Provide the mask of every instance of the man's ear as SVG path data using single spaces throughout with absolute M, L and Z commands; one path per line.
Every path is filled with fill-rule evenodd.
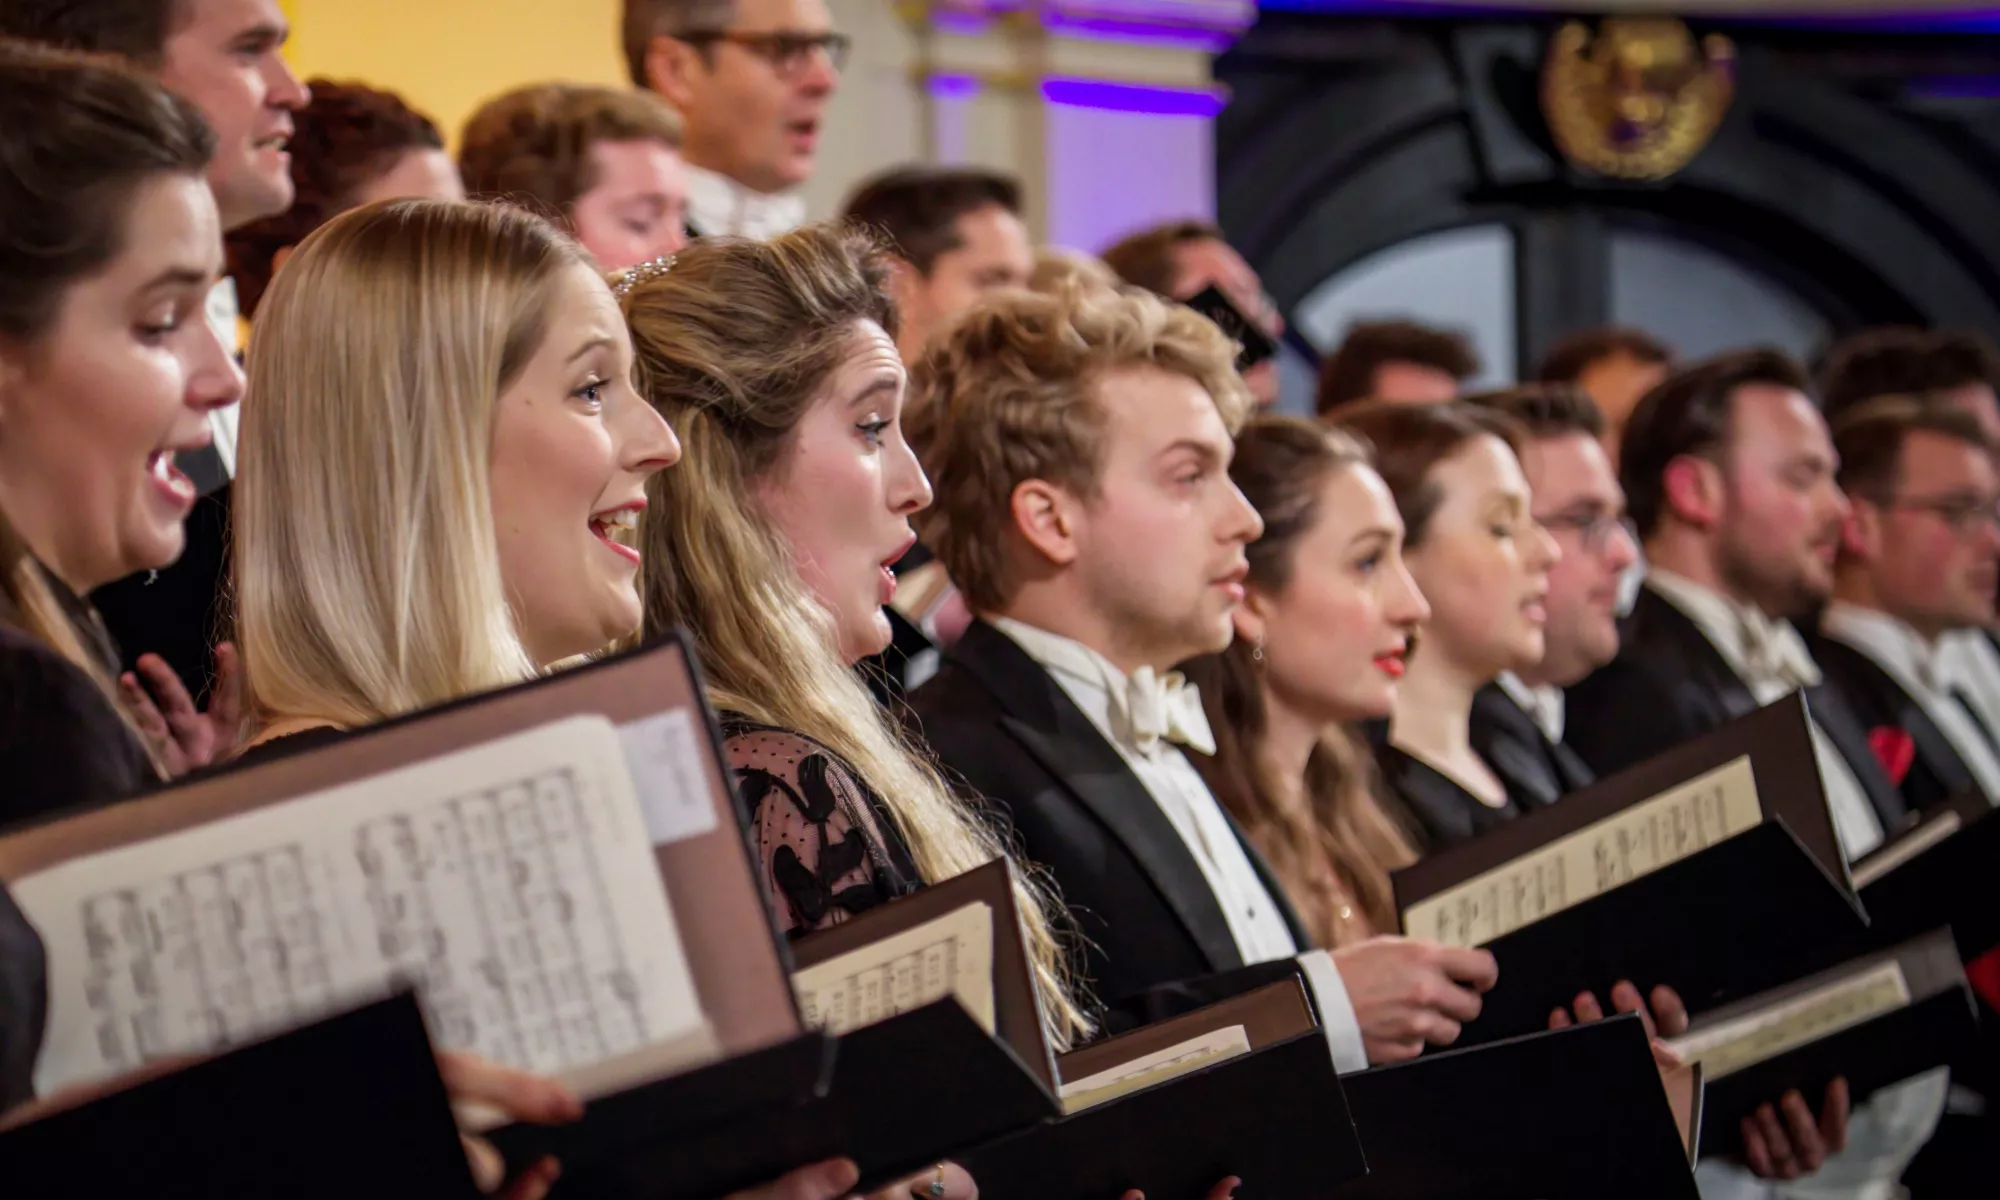
M 1865 562 L 1873 561 L 1880 555 L 1884 533 L 1882 513 L 1872 502 L 1856 497 L 1851 497 L 1849 511 L 1841 525 L 1841 551 L 1843 555 Z
M 1079 535 L 1080 507 L 1067 491 L 1047 481 L 1031 478 L 1017 485 L 1010 498 L 1010 514 L 1016 529 L 1032 548 L 1054 566 L 1065 567 L 1074 563 L 1080 555 Z
M 707 64 L 702 60 L 701 51 L 689 43 L 670 36 L 661 35 L 653 38 L 646 49 L 644 60 L 647 87 L 684 113 L 690 108 L 694 94 L 693 83 L 699 73 L 706 74 Z
M 892 254 L 887 256 L 889 268 L 889 286 L 898 312 L 906 321 L 915 310 L 920 301 L 924 277 L 910 262 L 899 255 Z
M 1666 510 L 1680 520 L 1704 531 L 1712 529 L 1721 520 L 1724 504 L 1724 485 L 1721 468 L 1709 460 L 1691 455 L 1684 455 L 1669 462 L 1663 472 L 1663 496 Z

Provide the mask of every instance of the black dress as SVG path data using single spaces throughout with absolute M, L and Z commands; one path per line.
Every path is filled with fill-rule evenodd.
M 1411 834 L 1420 856 L 1470 839 L 1519 817 L 1522 811 L 1512 798 L 1500 807 L 1489 806 L 1452 779 L 1421 760 L 1382 740 L 1372 744 L 1387 802 Z
M 753 723 L 724 720 L 724 751 L 749 814 L 753 844 L 772 908 L 789 936 L 797 937 L 837 923 L 892 899 L 918 890 L 924 884 L 883 800 L 858 778 L 851 766 L 823 744 L 796 732 Z
M 146 753 L 111 701 L 85 672 L 36 638 L 0 625 L 0 825 L 21 825 L 59 812 L 83 810 L 123 800 L 159 782 Z M 46 1013 L 46 960 L 40 937 L 0 886 L 0 1111 L 33 1097 L 32 1072 L 44 1032 Z M 74 597 L 60 596 L 76 612 L 78 627 L 94 637 L 101 631 Z

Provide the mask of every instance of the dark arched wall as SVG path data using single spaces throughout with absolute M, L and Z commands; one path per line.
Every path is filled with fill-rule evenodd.
M 1321 282 L 1375 251 L 1429 232 L 1474 223 L 1501 221 L 1515 232 L 1517 354 L 1527 363 L 1562 332 L 1608 319 L 1609 231 L 1629 227 L 1659 230 L 1721 251 L 1796 292 L 1837 331 L 1891 322 L 1973 327 L 2000 336 L 2000 154 L 1981 135 L 1987 106 L 1975 103 L 1947 111 L 1922 102 L 1923 80 L 1943 71 L 1960 80 L 1988 54 L 2000 79 L 2000 58 L 1987 38 L 1817 34 L 1724 25 L 1740 53 L 1735 102 L 1712 143 L 1679 174 L 1662 184 L 1633 185 L 1591 176 L 1569 167 L 1550 142 L 1538 108 L 1538 81 L 1552 20 L 1367 22 L 1270 13 L 1216 64 L 1234 99 L 1217 121 L 1218 210 L 1222 223 L 1288 313 Z

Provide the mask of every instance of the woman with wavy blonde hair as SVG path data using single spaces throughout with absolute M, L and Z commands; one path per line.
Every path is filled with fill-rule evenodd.
M 631 635 L 639 626 L 638 551 L 618 540 L 644 505 L 644 480 L 679 457 L 670 430 L 632 388 L 630 340 L 606 284 L 574 243 L 540 218 L 502 207 L 430 200 L 377 204 L 342 215 L 306 240 L 276 280 L 264 304 L 248 371 L 261 401 L 243 416 L 236 499 L 235 564 L 246 705 L 264 740 L 316 730 L 345 730 L 515 682 Z
M 621 289 L 639 357 L 641 385 L 688 448 L 683 466 L 653 478 L 644 536 L 647 629 L 692 629 L 712 699 L 725 716 L 728 753 L 744 785 L 775 905 L 798 933 L 812 931 L 921 886 L 963 873 L 1005 853 L 999 838 L 957 799 L 869 693 L 852 666 L 888 643 L 884 606 L 896 588 L 889 566 L 915 541 L 908 518 L 930 502 L 930 487 L 900 431 L 906 377 L 893 340 L 896 322 L 880 245 L 860 232 L 822 224 L 764 242 L 703 240 L 670 265 L 639 268 Z M 1052 1037 L 1061 1045 L 1084 1032 L 1086 1022 L 1068 994 L 1047 894 L 1031 881 L 1021 903 Z

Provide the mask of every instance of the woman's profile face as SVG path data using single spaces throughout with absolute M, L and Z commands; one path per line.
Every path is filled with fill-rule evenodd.
M 790 549 L 805 582 L 821 605 L 832 615 L 842 658 L 852 664 L 888 647 L 892 632 L 883 608 L 892 599 L 897 582 L 890 568 L 916 541 L 909 518 L 931 503 L 932 490 L 900 426 L 907 376 L 893 340 L 872 320 L 856 323 L 847 359 L 830 377 L 797 426 L 778 464 L 754 485 L 757 503 Z
M 205 318 L 205 298 L 223 269 L 220 225 L 211 191 L 197 175 L 161 175 L 139 185 L 120 233 L 121 251 L 102 270 L 73 284 L 61 298 L 51 327 L 31 345 L 0 348 L 0 504 L 39 559 L 70 587 L 82 592 L 144 569 L 164 567 L 179 557 L 185 542 L 183 523 L 196 498 L 193 483 L 174 466 L 175 455 L 210 444 L 209 412 L 239 401 L 244 381 L 231 353 Z
M 632 634 L 640 627 L 638 523 L 646 504 L 646 480 L 679 460 L 680 446 L 665 420 L 632 386 L 634 355 L 626 324 L 606 283 L 591 267 L 576 263 L 554 281 L 545 338 L 499 399 L 493 427 L 490 490 L 503 581 L 524 647 L 541 666 L 595 651 Z

